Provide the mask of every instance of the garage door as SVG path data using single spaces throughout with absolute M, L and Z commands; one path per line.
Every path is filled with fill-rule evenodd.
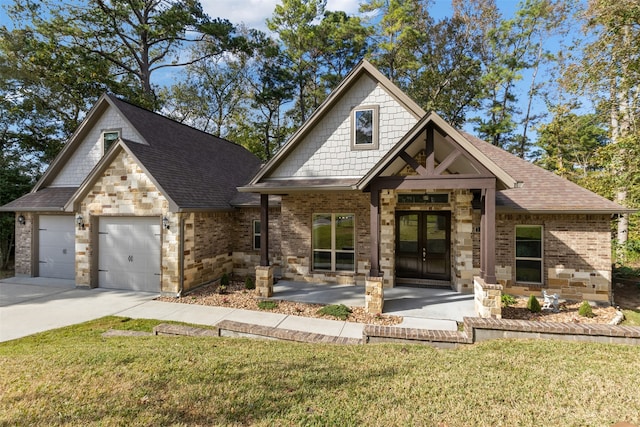
M 75 224 L 73 216 L 51 215 L 41 215 L 39 218 L 38 245 L 39 271 L 39 276 L 48 278 L 75 279 Z
M 141 291 L 160 292 L 160 249 L 161 227 L 159 218 L 119 217 L 102 217 L 99 221 L 99 287 Z

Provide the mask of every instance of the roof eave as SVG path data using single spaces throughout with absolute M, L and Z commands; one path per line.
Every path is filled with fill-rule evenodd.
M 0 206 L 0 212 L 59 212 L 65 212 L 65 206 L 54 206 L 56 207 L 51 206 L 47 207 L 48 206 L 36 207 L 12 207 Z
M 569 215 L 573 214 L 584 215 L 603 215 L 624 214 L 637 212 L 637 210 L 632 210 L 628 209 L 624 210 L 598 209 L 591 210 L 583 209 L 575 210 L 577 209 L 551 209 L 547 210 L 541 209 L 528 209 L 496 206 L 496 213 L 525 214 L 552 215 Z
M 328 185 L 304 186 L 293 186 L 271 187 L 265 188 L 249 186 L 243 187 L 238 187 L 238 192 L 248 193 L 271 194 L 277 195 L 280 194 L 284 194 L 292 192 L 315 191 L 353 191 L 358 189 L 351 185 L 343 185 L 339 186 L 326 184 Z

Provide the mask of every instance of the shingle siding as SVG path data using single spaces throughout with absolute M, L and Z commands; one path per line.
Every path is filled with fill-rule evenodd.
M 362 176 L 410 129 L 418 121 L 378 84 L 369 77 L 362 77 L 343 97 L 332 110 L 327 113 L 317 125 L 270 176 L 274 178 L 293 177 L 323 177 Z M 379 150 L 351 150 L 350 123 L 351 109 L 361 105 L 379 105 Z
M 121 130 L 121 137 L 140 143 L 139 138 L 135 132 L 114 108 L 109 107 L 97 121 L 93 127 L 88 133 L 59 173 L 50 185 L 52 187 L 78 187 L 89 174 L 102 157 L 103 153 L 101 136 L 103 130 Z

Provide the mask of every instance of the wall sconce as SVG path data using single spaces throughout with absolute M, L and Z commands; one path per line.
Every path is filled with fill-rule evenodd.
M 17 217 L 18 224 L 19 223 L 21 225 L 25 225 L 26 221 L 25 217 L 22 214 Z
M 76 219 L 75 217 L 76 221 L 79 230 L 84 230 L 85 226 L 82 215 L 81 214 L 77 214 Z
M 163 216 L 162 221 L 162 225 L 165 230 L 169 230 L 170 229 L 169 220 L 166 216 Z

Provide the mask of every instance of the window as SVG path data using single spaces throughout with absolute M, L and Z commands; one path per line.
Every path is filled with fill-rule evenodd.
M 542 239 L 543 233 L 542 226 L 516 226 L 516 282 L 538 283 L 542 283 L 543 279 L 542 269 L 543 265 L 543 250 Z
M 103 131 L 102 135 L 103 145 L 103 153 L 106 153 L 112 145 L 116 142 L 120 135 L 120 131 Z
M 253 238 L 253 249 L 257 250 L 261 249 L 261 224 L 260 220 L 253 220 L 252 234 Z
M 313 221 L 312 239 L 313 251 L 313 270 L 341 271 L 355 271 L 355 252 L 354 247 L 355 237 L 355 215 L 351 214 L 336 213 L 334 214 L 313 214 Z
M 378 149 L 378 106 L 362 106 L 353 110 L 351 117 L 351 149 Z
M 398 203 L 401 204 L 448 204 L 449 200 L 449 195 L 445 193 L 446 194 L 398 194 Z

